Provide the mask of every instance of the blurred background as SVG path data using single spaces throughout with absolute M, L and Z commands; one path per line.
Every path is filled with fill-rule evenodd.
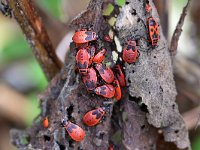
M 36 96 L 44 90 L 48 83 L 39 65 L 35 59 L 29 46 L 20 28 L 14 19 L 7 18 L 0 14 L 0 134 L 0 150 L 12 150 L 16 149 L 9 142 L 9 128 L 19 128 L 23 129 L 30 126 L 35 117 L 40 113 L 39 102 Z M 200 115 L 200 109 L 199 105 L 200 101 L 200 34 L 200 19 L 199 21 L 200 4 L 198 0 L 193 0 L 192 4 L 185 21 L 183 28 L 183 32 L 179 41 L 178 53 L 175 60 L 173 60 L 178 94 L 177 99 L 180 111 L 183 116 L 190 131 L 190 137 L 193 150 L 200 150 L 200 129 L 198 126 L 198 119 Z M 90 0 L 51 0 L 35 0 L 34 3 L 42 18 L 55 48 L 57 49 L 57 53 L 62 61 L 68 48 L 68 45 L 71 40 L 72 33 L 68 27 L 69 21 L 80 12 L 85 9 L 89 1 Z M 186 4 L 187 0 L 178 1 L 170 0 L 154 0 L 158 8 L 160 15 L 164 33 L 168 41 L 170 41 L 174 30 L 183 8 Z M 123 5 L 124 0 L 118 0 L 118 5 Z M 108 9 L 112 9 L 110 5 Z

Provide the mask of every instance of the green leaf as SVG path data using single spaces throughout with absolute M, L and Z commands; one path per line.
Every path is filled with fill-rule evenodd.
M 125 4 L 125 0 L 117 0 L 117 2 L 119 6 L 123 6 Z

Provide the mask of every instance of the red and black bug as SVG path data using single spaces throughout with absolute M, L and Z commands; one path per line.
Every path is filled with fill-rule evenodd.
M 114 68 L 115 75 L 117 79 L 118 80 L 121 87 L 125 87 L 126 85 L 124 73 L 123 73 L 120 65 L 116 65 Z
M 92 110 L 86 113 L 83 118 L 83 122 L 88 126 L 93 126 L 97 125 L 105 114 L 104 108 L 99 107 L 99 108 Z
M 114 96 L 117 101 L 119 101 L 120 100 L 122 95 L 121 90 L 119 83 L 117 79 L 115 79 L 113 83 L 115 88 L 115 95 Z
M 89 67 L 92 63 L 93 61 L 93 59 L 95 55 L 96 48 L 93 46 L 89 46 L 86 48 L 89 54 Z
M 94 32 L 92 31 L 83 30 L 75 32 L 74 36 L 72 38 L 73 41 L 78 44 L 81 44 L 96 40 L 97 38 L 97 34 Z
M 136 62 L 137 58 L 138 58 L 139 54 L 138 50 L 136 46 L 136 42 L 132 40 L 129 40 L 127 44 L 125 45 L 123 49 L 123 53 L 122 57 L 124 61 L 130 64 Z
M 147 22 L 149 34 L 150 41 L 152 46 L 156 46 L 157 45 L 160 38 L 159 24 L 157 22 L 153 17 L 151 17 L 147 19 Z
M 76 60 L 77 68 L 79 69 L 79 73 L 84 74 L 88 73 L 87 72 L 87 71 L 89 64 L 89 55 L 86 49 L 82 48 L 84 49 L 79 49 L 76 55 Z
M 105 55 L 107 51 L 104 47 L 102 50 L 101 50 L 94 56 L 93 61 L 95 63 L 100 63 L 104 60 L 105 56 Z
M 115 93 L 115 89 L 112 85 L 108 84 L 106 84 L 101 86 L 100 86 L 95 89 L 94 92 L 98 95 L 102 96 L 106 98 L 110 98 L 114 97 Z
M 65 118 L 62 122 L 63 127 L 65 128 L 71 138 L 76 141 L 82 141 L 84 139 L 85 135 L 85 133 L 83 129 L 77 125 L 69 121 L 66 121 Z
M 112 70 L 108 67 L 105 67 L 107 66 L 101 63 L 97 63 L 96 65 L 95 63 L 95 67 L 104 81 L 107 83 L 112 83 L 114 79 L 114 75 Z
M 97 77 L 96 72 L 93 68 L 89 68 L 88 71 L 88 73 L 87 74 L 83 76 L 83 81 L 88 91 L 89 90 L 90 92 L 90 90 L 94 90 L 96 88 L 97 84 Z

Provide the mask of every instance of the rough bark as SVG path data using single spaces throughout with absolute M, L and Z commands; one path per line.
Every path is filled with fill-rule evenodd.
M 155 49 L 147 46 L 147 41 L 143 38 L 139 39 L 140 53 L 139 61 L 135 65 L 131 64 L 131 65 L 126 64 L 126 78 L 128 82 L 129 96 L 130 98 L 138 100 L 146 106 L 148 112 L 147 117 L 149 124 L 153 125 L 154 127 L 162 129 L 165 140 L 170 142 L 174 142 L 178 148 L 182 149 L 190 147 L 188 136 L 188 132 L 185 126 L 185 124 L 178 110 L 177 105 L 175 102 L 176 96 L 176 90 L 174 81 L 173 76 L 173 72 L 169 53 L 167 43 L 163 35 L 161 29 L 161 37 L 158 45 Z M 143 37 L 147 38 L 148 33 L 146 27 L 146 18 L 150 16 L 145 15 L 144 3 L 135 0 L 129 1 L 127 0 L 125 5 L 122 9 L 121 13 L 117 19 L 116 26 L 119 32 L 119 39 L 123 45 L 128 39 L 136 39 L 136 36 Z M 152 16 L 160 23 L 156 10 L 152 2 L 150 1 L 153 8 Z M 140 49 L 145 48 L 145 51 Z M 134 11 L 135 13 L 131 13 Z

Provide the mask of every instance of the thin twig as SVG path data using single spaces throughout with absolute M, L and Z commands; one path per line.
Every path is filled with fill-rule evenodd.
M 33 50 L 33 52 L 36 58 L 40 64 L 48 80 L 52 79 L 60 69 L 62 65 L 61 64 L 55 53 L 54 49 L 44 26 L 41 19 L 38 15 L 33 6 L 30 0 L 8 0 L 8 4 L 13 13 L 14 16 L 20 26 Z
M 197 107 L 192 109 L 188 111 L 183 113 L 182 115 L 188 129 L 189 130 L 191 130 L 198 127 L 200 123 L 199 116 L 200 112 L 200 108 L 199 106 Z
M 178 43 L 180 36 L 182 32 L 182 27 L 184 23 L 185 17 L 187 14 L 187 12 L 189 8 L 191 1 L 192 0 L 188 0 L 188 1 L 185 7 L 184 7 L 181 15 L 175 30 L 172 37 L 171 42 L 171 43 L 169 51 L 170 51 L 171 55 L 176 55 L 177 51 Z

